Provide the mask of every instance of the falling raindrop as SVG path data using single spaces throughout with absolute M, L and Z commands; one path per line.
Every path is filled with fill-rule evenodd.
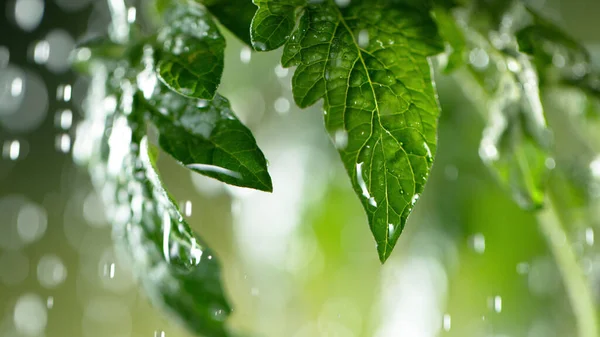
M 50 254 L 42 257 L 39 262 L 37 268 L 37 275 L 39 283 L 45 288 L 50 289 L 55 288 L 64 282 L 67 276 L 67 270 L 63 262 L 58 256 Z
M 288 99 L 284 97 L 280 97 L 276 99 L 274 103 L 274 110 L 280 114 L 284 114 L 290 111 L 290 103 Z
M 586 228 L 585 231 L 585 241 L 588 246 L 593 246 L 595 238 L 594 237 L 594 230 L 591 228 Z
M 25 31 L 29 32 L 34 30 L 39 25 L 42 20 L 44 11 L 44 0 L 17 0 L 15 4 L 14 11 L 15 11 L 14 16 L 16 22 L 19 27 Z
M 115 263 L 109 263 L 104 265 L 103 275 L 108 278 L 110 279 L 114 279 L 115 275 L 115 271 L 116 267 Z
M 497 313 L 500 313 L 502 310 L 502 297 L 500 296 L 494 296 L 494 297 L 490 299 L 492 309 Z
M 477 253 L 479 254 L 483 254 L 485 252 L 486 244 L 484 235 L 480 233 L 479 233 L 472 235 L 469 239 L 469 244 L 472 249 Z
M 75 42 L 71 36 L 67 31 L 60 29 L 56 29 L 51 31 L 46 35 L 45 39 L 48 45 L 48 55 L 45 63 L 48 70 L 54 73 L 63 73 L 70 68 L 70 62 L 69 58 L 71 53 L 75 46 Z
M 33 49 L 33 59 L 35 63 L 40 64 L 44 64 L 48 61 L 50 53 L 50 46 L 47 40 L 41 40 L 36 43 Z
M 251 61 L 252 52 L 251 51 L 250 47 L 246 46 L 243 46 L 240 52 L 240 59 L 242 63 L 247 64 Z
M 442 324 L 443 330 L 447 332 L 451 330 L 451 315 L 449 314 L 445 314 L 443 315 Z
M 136 21 L 136 8 L 134 7 L 129 7 L 127 11 L 127 19 L 128 23 L 132 24 L 133 23 Z
M 0 122 L 5 128 L 15 132 L 29 132 L 34 130 L 40 126 L 45 119 L 48 107 L 48 94 L 46 86 L 41 77 L 35 73 L 28 71 L 24 71 L 18 68 L 10 66 L 0 72 L 0 108 Z
M 72 90 L 72 88 L 70 84 L 62 84 L 57 87 L 57 92 L 56 96 L 57 100 L 61 101 L 68 102 L 71 100 Z
M 10 141 L 5 141 L 3 145 L 2 152 L 4 158 L 8 158 L 10 160 L 16 160 L 20 157 L 21 151 L 21 144 L 19 140 L 14 140 Z
M 357 38 L 357 42 L 360 48 L 364 48 L 368 47 L 369 43 L 369 32 L 365 29 L 364 29 L 360 31 Z
M 39 295 L 29 293 L 22 296 L 18 299 L 13 312 L 13 318 L 15 326 L 20 333 L 29 336 L 38 336 L 45 330 L 47 323 L 47 311 L 46 306 Z
M 289 73 L 289 69 L 285 68 L 280 64 L 279 64 L 275 67 L 274 71 L 277 77 L 280 78 L 285 78 Z
M 57 150 L 63 153 L 69 153 L 69 152 L 71 148 L 71 138 L 68 134 L 65 133 L 57 135 L 56 139 L 55 144 Z
M 49 296 L 47 299 L 46 303 L 46 307 L 49 309 L 52 309 L 54 306 L 54 298 L 53 296 Z
M 68 130 L 71 128 L 73 121 L 73 115 L 72 110 L 68 109 L 63 109 L 65 110 L 58 111 L 56 114 L 55 120 L 56 126 L 64 130 Z
M 155 331 L 154 333 L 154 337 L 166 337 L 166 333 L 163 331 Z
M 31 243 L 36 241 L 42 237 L 46 231 L 47 227 L 47 214 L 45 209 L 33 203 L 27 203 L 20 208 L 17 218 L 17 231 L 21 239 L 25 243 Z
M 184 216 L 189 217 L 191 217 L 192 213 L 192 202 L 188 200 L 189 201 L 185 201 L 184 204 L 183 211 L 184 209 Z

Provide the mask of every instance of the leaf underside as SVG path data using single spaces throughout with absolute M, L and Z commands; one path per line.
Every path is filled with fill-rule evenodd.
M 393 4 L 389 1 L 353 1 L 346 7 L 340 8 L 331 0 L 304 4 L 299 22 L 285 44 L 281 63 L 286 67 L 298 66 L 292 79 L 294 99 L 300 107 L 308 107 L 323 98 L 326 128 L 332 137 L 345 139 L 344 143 L 336 145 L 353 186 L 367 214 L 371 230 L 376 240 L 379 257 L 382 263 L 388 258 L 404 227 L 408 216 L 423 189 L 431 168 L 436 147 L 436 132 L 439 109 L 432 81 L 428 57 L 443 50 L 436 27 L 428 15 L 414 9 Z M 264 34 L 253 34 L 253 43 L 272 48 L 277 46 L 287 34 L 290 26 L 286 23 L 299 9 L 289 5 L 287 13 L 278 13 L 279 20 L 283 22 L 277 39 Z M 277 1 L 256 1 L 260 8 L 252 24 L 264 24 L 269 27 L 277 26 L 274 22 L 264 23 L 273 19 L 276 7 Z M 263 16 L 266 10 L 271 16 Z

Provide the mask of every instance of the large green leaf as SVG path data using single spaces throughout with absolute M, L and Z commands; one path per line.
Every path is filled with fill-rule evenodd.
M 296 10 L 306 3 L 306 0 L 254 0 L 254 2 L 259 8 L 252 21 L 251 30 L 251 38 L 253 47 L 257 50 L 264 51 L 277 49 L 287 41 L 293 32 L 296 22 Z
M 165 14 L 166 25 L 158 33 L 157 41 L 159 48 L 157 55 L 157 66 L 159 78 L 171 89 L 184 96 L 206 99 L 212 99 L 220 82 L 224 65 L 224 55 L 225 41 L 211 17 L 199 6 L 190 4 L 186 6 L 177 6 Z
M 164 89 L 146 104 L 147 109 L 153 113 L 153 120 L 160 132 L 159 145 L 182 164 L 195 171 L 205 175 L 233 185 L 252 188 L 264 191 L 272 191 L 272 182 L 267 170 L 266 159 L 256 143 L 251 131 L 240 122 L 231 110 L 228 100 L 217 94 L 213 100 L 206 100 L 188 99 Z M 138 99 L 145 101 L 141 94 Z
M 368 1 L 354 0 L 342 9 L 332 0 L 307 3 L 296 29 L 285 46 L 282 62 L 285 67 L 298 66 L 293 78 L 293 92 L 295 100 L 300 107 L 306 107 L 324 98 L 325 120 L 326 128 L 334 139 L 353 186 L 367 213 L 371 230 L 375 238 L 380 259 L 383 263 L 388 258 L 404 227 L 408 216 L 423 189 L 431 168 L 436 147 L 436 134 L 439 111 L 427 56 L 441 52 L 442 46 L 435 24 L 429 16 L 420 11 L 394 4 L 390 1 Z M 267 45 L 267 41 L 257 41 Z

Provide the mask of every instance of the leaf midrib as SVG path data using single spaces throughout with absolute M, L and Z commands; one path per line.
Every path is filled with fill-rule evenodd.
M 374 132 L 375 124 L 373 121 L 377 116 L 377 122 L 380 128 L 386 132 L 391 138 L 398 143 L 400 149 L 404 152 L 409 163 L 408 167 L 410 168 L 413 182 L 413 193 L 414 195 L 416 187 L 415 174 L 406 151 L 399 141 L 381 124 L 379 107 L 376 93 L 374 89 L 373 82 L 370 77 L 369 70 L 362 55 L 363 49 L 358 45 L 357 40 L 342 14 L 338 6 L 333 3 L 334 8 L 335 6 L 339 21 L 345 28 L 352 38 L 352 42 L 358 52 L 358 57 L 365 71 L 371 91 L 373 95 L 375 105 L 375 109 L 372 114 L 371 133 L 365 142 L 357 152 L 355 162 L 358 162 L 358 157 L 364 147 L 373 136 Z M 387 169 L 384 150 L 382 154 L 384 158 L 384 174 L 386 211 L 386 226 L 389 222 L 389 212 L 390 205 L 389 200 L 387 180 Z M 386 233 L 385 238 L 383 255 L 386 259 L 389 239 L 389 228 L 385 228 Z M 379 135 L 379 139 L 375 142 L 382 142 L 382 149 L 383 147 L 383 142 L 382 135 Z M 356 170 L 352 170 L 355 180 L 356 178 Z M 372 180 L 370 177 L 369 182 L 369 188 Z M 372 165 L 370 169 L 370 174 L 372 174 Z M 400 221 L 402 221 L 402 215 L 400 214 Z M 374 144 L 373 150 L 375 150 L 375 146 Z

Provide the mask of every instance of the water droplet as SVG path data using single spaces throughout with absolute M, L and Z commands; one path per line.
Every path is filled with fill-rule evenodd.
M 476 68 L 481 69 L 486 69 L 489 64 L 489 57 L 486 51 L 480 48 L 476 48 L 472 50 L 471 51 L 469 55 L 469 60 L 472 65 Z
M 29 32 L 34 30 L 39 25 L 42 20 L 43 15 L 44 11 L 44 1 L 40 0 L 17 0 L 15 4 L 15 20 L 18 26 L 25 31 Z
M 184 212 L 184 216 L 189 217 L 192 215 L 192 202 L 188 200 L 184 202 L 184 208 L 183 206 Z
M 486 162 L 491 162 L 495 161 L 499 159 L 499 153 L 497 148 L 492 139 L 485 136 L 482 140 L 479 150 L 479 154 L 483 161 Z
M 366 29 L 362 29 L 359 33 L 357 38 L 357 42 L 359 46 L 359 47 L 364 48 L 368 47 L 369 43 L 369 33 Z
M 56 149 L 61 152 L 64 153 L 69 153 L 69 152 L 71 148 L 71 138 L 68 134 L 64 133 L 56 136 L 55 143 Z
M 521 71 L 521 67 L 520 63 L 516 60 L 512 58 L 509 58 L 507 61 L 507 66 L 508 70 L 514 73 L 517 73 Z
M 110 279 L 114 279 L 115 275 L 116 266 L 115 263 L 107 263 L 109 264 L 105 264 L 103 270 L 103 275 L 108 278 Z
M 347 7 L 350 4 L 351 0 L 335 0 L 336 5 L 341 8 Z
M 3 150 L 2 152 L 4 157 L 14 161 L 18 159 L 21 153 L 21 144 L 19 140 L 13 140 L 11 141 L 5 141 L 3 145 Z
M 339 129 L 334 133 L 333 142 L 334 140 L 334 145 L 337 149 L 342 150 L 346 148 L 348 144 L 348 134 L 345 130 L 341 129 Z
M 44 255 L 40 260 L 37 267 L 37 274 L 38 280 L 43 287 L 50 289 L 54 288 L 58 286 L 64 282 L 67 276 L 67 270 L 61 259 L 55 255 Z
M 48 61 L 50 53 L 50 46 L 48 42 L 49 41 L 43 40 L 37 42 L 34 47 L 33 55 L 33 59 L 35 63 L 40 64 L 44 64 Z
M 443 330 L 447 332 L 451 330 L 451 315 L 449 314 L 444 314 L 443 317 L 442 322 L 442 326 Z
M 588 246 L 593 246 L 595 238 L 594 237 L 594 230 L 591 228 L 586 228 L 585 231 L 585 241 Z
M 275 67 L 274 71 L 277 77 L 280 78 L 285 78 L 289 73 L 289 69 L 285 68 L 280 64 L 279 64 Z
M 154 333 L 154 337 L 166 337 L 166 333 L 163 331 L 155 331 Z
M 367 188 L 363 175 L 362 167 L 365 163 L 358 163 L 356 166 L 357 179 L 362 192 L 363 197 L 365 197 L 368 201 L 371 206 L 377 207 L 377 203 L 373 197 L 370 194 Z
M 13 312 L 13 318 L 16 329 L 22 334 L 30 336 L 36 336 L 42 334 L 46 327 L 47 323 L 47 309 L 40 296 L 33 294 L 25 294 L 18 299 Z
M 136 20 L 136 8 L 134 7 L 129 7 L 127 11 L 127 22 L 131 24 L 135 22 Z
M 545 160 L 545 165 L 548 170 L 552 170 L 556 167 L 556 163 L 554 159 L 550 157 Z
M 68 102 L 71 100 L 72 90 L 72 88 L 70 84 L 62 84 L 57 87 L 57 92 L 56 96 L 57 100 L 61 101 Z
M 252 53 L 251 49 L 247 46 L 243 46 L 240 52 L 240 59 L 242 63 L 246 64 L 250 63 L 252 55 Z
M 75 41 L 67 31 L 60 29 L 56 29 L 51 31 L 46 35 L 45 40 L 48 45 L 47 57 L 44 62 L 48 70 L 54 73 L 65 73 L 70 67 L 70 55 L 75 46 Z
M 71 110 L 69 109 L 63 109 L 65 110 L 58 111 L 56 114 L 55 120 L 55 124 L 60 128 L 64 130 L 68 130 L 71 128 L 73 121 L 73 114 Z
M 24 243 L 30 243 L 34 242 L 42 237 L 46 231 L 47 227 L 47 214 L 45 209 L 33 203 L 28 203 L 20 208 L 17 218 L 17 230 L 20 237 Z
M 490 301 L 493 309 L 496 313 L 500 313 L 502 310 L 502 297 L 500 296 L 494 296 Z
M 414 194 L 411 200 L 411 205 L 414 206 L 418 200 L 420 196 L 418 193 L 416 194 Z
M 591 162 L 590 162 L 589 166 L 591 173 L 592 176 L 597 179 L 600 179 L 600 156 L 598 156 Z
M 478 234 L 475 234 L 469 238 L 469 243 L 471 247 L 475 252 L 479 254 L 483 254 L 485 252 L 486 244 L 484 235 L 480 233 L 476 233 Z
M 275 111 L 281 114 L 284 114 L 290 111 L 290 103 L 288 99 L 284 97 L 278 97 L 274 103 L 274 107 Z
M 395 232 L 396 227 L 395 225 L 390 223 L 389 225 L 388 223 L 388 238 L 392 238 Z
M 54 306 L 54 298 L 53 296 L 49 296 L 46 301 L 46 306 L 48 309 L 52 309 Z

